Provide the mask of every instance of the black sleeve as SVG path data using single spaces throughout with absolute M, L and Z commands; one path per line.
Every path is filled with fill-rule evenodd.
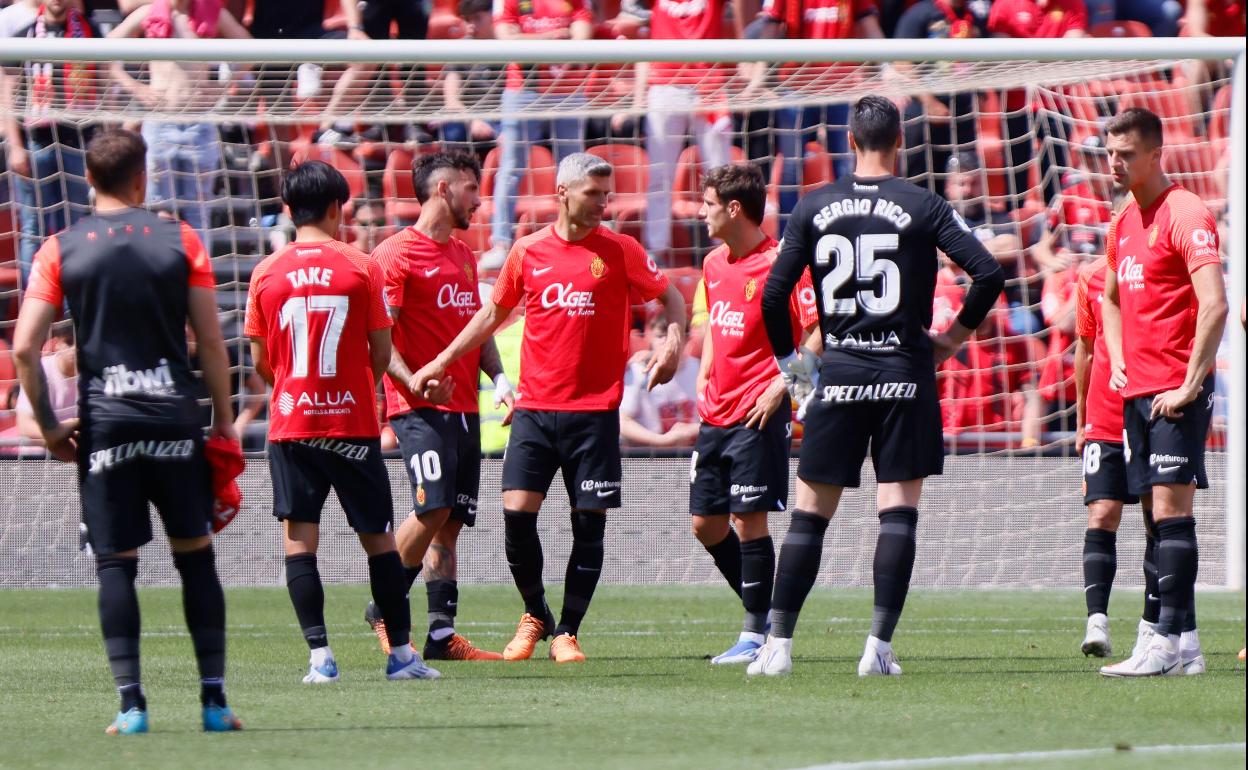
M 919 39 L 927 37 L 928 15 L 928 9 L 925 4 L 918 4 L 907 9 L 902 15 L 898 21 L 892 37 L 896 39 Z
M 936 235 L 937 246 L 956 264 L 969 274 L 972 282 L 965 295 L 962 309 L 957 320 L 963 327 L 974 330 L 982 323 L 1000 295 L 1004 285 L 1004 271 L 996 260 L 971 232 L 965 222 L 944 199 L 931 195 L 932 220 Z
M 761 305 L 764 323 L 770 343 L 777 358 L 784 358 L 795 351 L 789 305 L 791 295 L 803 271 L 810 263 L 807 229 L 811 226 L 808 217 L 802 215 L 805 209 L 800 200 L 790 216 L 783 240 L 780 253 L 770 272 L 764 288 Z

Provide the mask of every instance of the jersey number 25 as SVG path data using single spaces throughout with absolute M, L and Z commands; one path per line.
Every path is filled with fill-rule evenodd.
M 886 315 L 896 310 L 901 299 L 901 275 L 896 262 L 877 254 L 897 251 L 899 239 L 897 234 L 865 234 L 858 237 L 855 245 L 845 237 L 835 233 L 822 236 L 816 244 L 815 266 L 832 266 L 821 281 L 822 305 L 827 315 L 855 315 L 860 306 L 868 315 Z M 854 297 L 836 297 L 836 292 L 851 279 L 871 282 L 871 288 L 857 291 Z

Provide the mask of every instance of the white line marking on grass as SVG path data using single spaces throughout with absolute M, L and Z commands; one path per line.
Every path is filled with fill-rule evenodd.
M 1220 744 L 1135 746 L 1128 749 L 1106 748 L 963 755 L 957 756 L 830 763 L 805 767 L 800 770 L 908 770 L 912 768 L 932 768 L 974 765 L 1004 765 L 1027 762 L 1106 757 L 1115 755 L 1204 753 L 1245 752 L 1245 742 Z

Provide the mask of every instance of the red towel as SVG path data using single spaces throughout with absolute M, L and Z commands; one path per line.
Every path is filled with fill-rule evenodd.
M 214 509 L 212 527 L 214 533 L 219 533 L 234 519 L 242 505 L 241 491 L 235 479 L 244 471 L 245 464 L 240 443 L 236 440 L 230 440 L 220 436 L 214 436 L 205 443 L 205 456 L 211 467 L 214 498 Z

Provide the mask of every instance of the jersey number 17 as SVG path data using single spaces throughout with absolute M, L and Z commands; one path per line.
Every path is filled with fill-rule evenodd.
M 346 323 L 350 298 L 344 295 L 314 295 L 306 297 L 291 297 L 282 305 L 280 317 L 280 328 L 291 331 L 292 355 L 291 377 L 307 377 L 309 365 L 309 312 L 329 313 L 320 340 L 318 360 L 318 372 L 320 377 L 335 377 L 337 372 L 337 354 L 340 338 Z

